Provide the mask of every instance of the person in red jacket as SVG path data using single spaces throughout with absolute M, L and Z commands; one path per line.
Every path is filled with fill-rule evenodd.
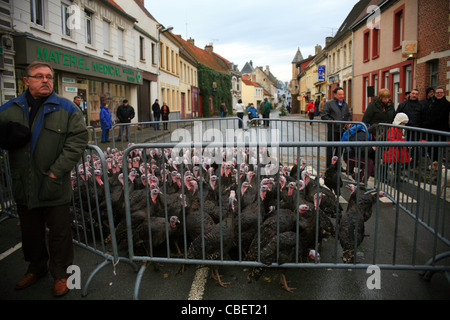
M 407 147 L 389 147 L 383 154 L 383 162 L 389 165 L 391 164 L 393 165 L 394 173 L 397 183 L 400 179 L 400 176 L 403 168 L 410 162 L 410 156 Z M 393 123 L 395 126 L 389 128 L 387 132 L 387 141 L 406 141 L 406 135 L 405 131 L 397 126 L 406 126 L 409 120 L 408 116 L 404 113 L 398 113 L 395 117 Z
M 313 120 L 316 110 L 314 102 L 315 101 L 311 99 L 307 106 L 306 110 L 310 120 Z M 312 122 L 310 122 L 310 125 L 312 125 Z

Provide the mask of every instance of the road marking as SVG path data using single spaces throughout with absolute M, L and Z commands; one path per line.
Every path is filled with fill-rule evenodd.
M 8 256 L 22 247 L 22 243 L 20 241 L 20 243 L 4 252 L 5 253 L 0 254 L 0 261 L 7 257 Z
M 197 269 L 191 288 L 188 298 L 188 300 L 202 300 L 205 287 L 206 284 L 209 271 L 209 267 L 205 266 Z

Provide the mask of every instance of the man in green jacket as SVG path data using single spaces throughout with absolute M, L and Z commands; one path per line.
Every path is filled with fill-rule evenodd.
M 9 101 L 0 107 L 0 130 L 7 135 L 1 138 L 0 147 L 8 150 L 11 173 L 13 194 L 21 224 L 22 240 L 22 247 L 25 259 L 29 264 L 27 271 L 16 285 L 16 289 L 26 288 L 49 271 L 54 279 L 53 291 L 56 297 L 68 293 L 67 282 L 67 267 L 73 264 L 73 251 L 70 206 L 72 192 L 70 173 L 83 154 L 88 141 L 88 134 L 82 113 L 71 101 L 57 96 L 53 90 L 54 71 L 50 65 L 44 62 L 34 62 L 26 68 L 23 80 L 28 88 L 23 94 Z M 48 242 L 49 252 L 46 246 L 46 227 L 49 227 Z M 13 144 L 7 142 L 12 140 L 17 142 Z
M 270 118 L 270 113 L 272 109 L 273 108 L 271 103 L 269 102 L 267 98 L 265 98 L 264 101 L 265 101 L 262 107 L 263 118 Z M 264 122 L 264 126 L 269 126 L 269 121 L 265 120 Z

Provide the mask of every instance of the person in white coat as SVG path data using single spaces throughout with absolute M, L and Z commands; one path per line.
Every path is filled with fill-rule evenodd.
M 241 99 L 239 99 L 238 102 L 235 107 L 236 112 L 237 116 L 238 117 L 242 120 L 239 121 L 239 128 L 241 129 L 243 125 L 243 119 L 242 121 L 244 114 L 245 108 L 244 104 L 243 104 Z

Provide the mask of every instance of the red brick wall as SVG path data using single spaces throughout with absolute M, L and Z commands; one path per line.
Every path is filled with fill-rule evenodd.
M 449 25 L 450 27 L 449 13 L 450 13 L 448 0 L 419 0 L 418 35 L 418 59 L 428 56 L 433 52 L 437 53 L 450 50 L 449 39 Z M 422 99 L 425 97 L 425 89 L 430 86 L 430 72 L 428 63 L 418 63 L 416 71 L 416 88 L 419 89 L 419 98 Z M 447 74 L 450 70 L 446 63 L 450 61 L 449 57 L 439 58 L 439 68 L 438 85 L 447 87 L 449 82 Z M 447 90 L 446 95 L 449 95 Z

